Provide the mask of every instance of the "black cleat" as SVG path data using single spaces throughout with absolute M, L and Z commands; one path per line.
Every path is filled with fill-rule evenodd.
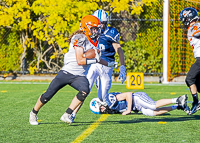
M 191 109 L 191 110 L 188 115 L 192 115 L 192 114 L 196 113 L 197 110 L 196 110 L 199 104 L 200 103 L 193 103 L 193 105 Z
M 196 110 L 200 110 L 200 102 L 198 102 L 198 107 L 197 105 Z

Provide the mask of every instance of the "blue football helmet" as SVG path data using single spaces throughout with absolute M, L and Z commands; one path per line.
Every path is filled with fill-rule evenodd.
M 100 21 L 103 26 L 103 28 L 102 26 L 103 32 L 107 27 L 109 18 L 107 12 L 103 10 L 96 10 L 92 15 L 97 17 Z
M 179 20 L 182 21 L 182 22 L 184 26 L 188 27 L 192 21 L 197 20 L 199 19 L 197 10 L 193 8 L 189 7 L 188 8 L 184 8 L 181 12 L 180 15 Z

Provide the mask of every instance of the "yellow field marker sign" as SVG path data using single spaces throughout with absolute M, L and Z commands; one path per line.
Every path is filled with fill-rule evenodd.
M 71 143 L 80 143 L 81 142 L 95 130 L 99 125 L 102 121 L 106 120 L 109 115 L 110 114 L 105 114 L 101 115 L 101 116 L 96 122 L 91 125 L 79 136 Z
M 127 79 L 126 88 L 129 89 L 144 89 L 144 74 L 141 72 L 131 72 L 127 73 Z

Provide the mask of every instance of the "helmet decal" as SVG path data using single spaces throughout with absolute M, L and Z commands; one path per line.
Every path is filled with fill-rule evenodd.
M 193 22 L 194 20 L 198 20 L 199 19 L 198 15 L 198 11 L 197 13 L 196 9 L 189 7 L 187 8 L 185 8 L 181 11 L 179 19 L 182 23 L 184 26 L 188 27 L 192 21 Z

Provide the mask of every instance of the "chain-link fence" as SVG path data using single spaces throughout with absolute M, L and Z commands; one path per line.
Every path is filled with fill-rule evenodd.
M 163 66 L 162 62 L 163 54 L 163 7 L 162 0 L 149 7 L 144 7 L 144 12 L 139 16 L 133 16 L 126 12 L 122 12 L 118 14 L 109 12 L 109 26 L 115 27 L 121 34 L 120 43 L 124 52 L 125 56 L 125 61 L 127 72 L 142 72 L 147 75 L 162 75 Z M 49 45 L 47 41 L 45 42 L 39 41 L 36 47 L 38 48 L 28 48 L 23 51 L 19 50 L 23 48 L 21 48 L 19 43 L 22 42 L 19 34 L 15 31 L 11 30 L 7 28 L 0 29 L 0 34 L 1 38 L 0 43 L 1 48 L 0 55 L 0 62 L 6 64 L 1 64 L 0 69 L 1 72 L 12 72 L 24 74 L 35 73 L 56 73 L 60 70 L 63 65 L 64 58 L 64 54 L 63 49 L 60 48 L 59 45 L 54 44 Z M 192 50 L 189 46 L 188 42 L 186 38 L 186 32 L 180 28 L 180 23 L 178 19 L 180 11 L 185 7 L 191 6 L 199 10 L 199 4 L 182 0 L 170 0 L 170 6 L 169 43 L 169 57 L 170 77 L 181 75 L 185 75 L 187 72 L 191 64 L 194 60 Z M 119 62 L 119 58 L 116 54 L 116 61 Z M 10 51 L 16 52 L 14 56 L 11 52 Z M 119 72 L 119 69 L 115 69 L 115 72 Z M 12 57 L 11 63 L 8 59 Z M 14 50 L 18 47 L 17 52 Z M 15 41 L 9 40 L 11 39 L 15 39 Z

